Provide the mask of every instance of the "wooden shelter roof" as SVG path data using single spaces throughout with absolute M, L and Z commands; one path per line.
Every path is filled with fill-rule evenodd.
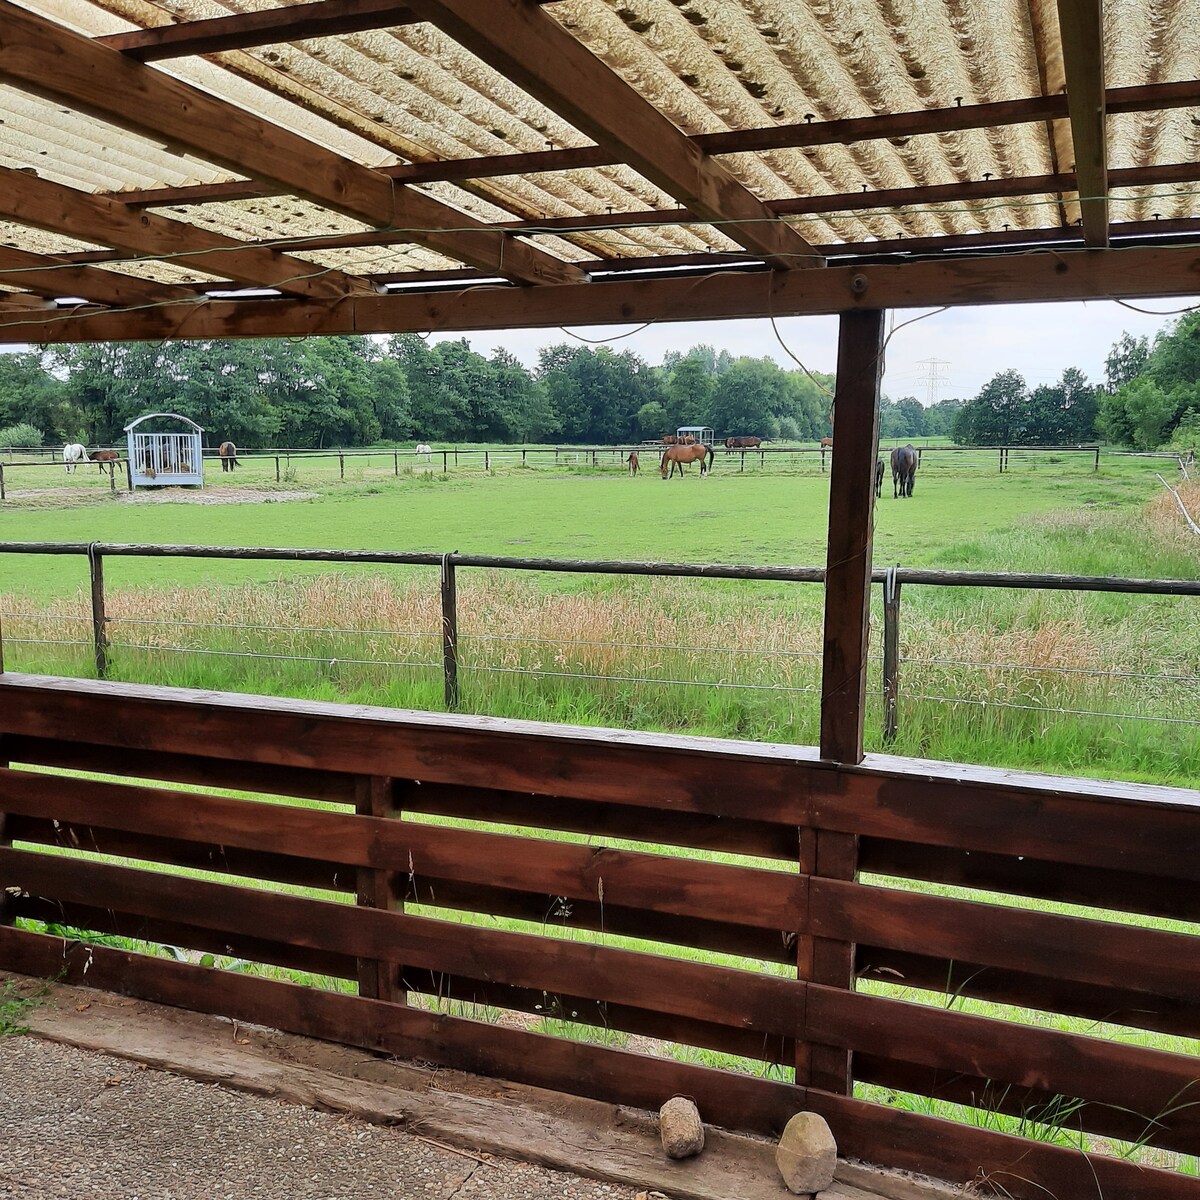
M 839 310 L 856 306 L 1200 291 L 1191 243 L 1200 227 L 1200 0 L 578 0 L 324 0 L 269 6 L 247 0 L 0 0 L 0 341 L 489 326 Z M 860 272 L 880 261 L 906 268 L 901 277 Z

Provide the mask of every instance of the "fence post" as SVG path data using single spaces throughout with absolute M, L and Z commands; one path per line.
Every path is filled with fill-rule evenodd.
M 357 962 L 359 996 L 401 1004 L 408 1002 L 402 965 L 382 960 L 359 958 Z M 384 869 L 360 867 L 357 872 L 357 906 L 400 912 L 405 904 L 400 889 L 402 874 Z M 355 806 L 357 815 L 397 820 L 402 815 L 398 801 L 400 784 L 392 778 L 372 776 L 355 778 Z
M 92 543 L 88 548 L 93 634 L 94 658 L 97 677 L 103 679 L 107 670 L 107 642 L 105 601 L 102 556 Z
M 522 450 L 522 465 L 525 466 L 526 464 L 526 450 L 524 447 Z
M 1093 467 L 1094 472 L 1098 472 L 1100 463 L 1100 448 L 1096 447 L 1095 451 L 1094 468 Z
M 394 450 L 394 475 L 398 476 L 399 471 L 398 466 L 398 450 Z
M 442 555 L 440 580 L 441 588 L 444 688 L 445 703 L 447 708 L 452 710 L 457 708 L 459 696 L 458 683 L 458 647 L 455 569 L 451 553 Z
M 484 453 L 485 455 L 485 472 L 490 471 L 490 458 L 489 451 L 485 449 Z
M 456 447 L 453 452 L 454 454 L 454 461 L 457 468 L 459 462 L 458 455 L 458 448 Z
M 6 499 L 5 484 L 4 478 L 3 465 L 0 463 L 0 500 Z
M 897 728 L 898 674 L 899 662 L 899 620 L 901 583 L 898 565 L 887 569 L 883 584 L 884 614 L 883 655 L 883 736 L 885 741 L 894 740 Z
M 999 472 L 1002 473 L 1004 472 L 1004 450 L 1002 446 L 999 450 Z
M 344 454 L 339 453 L 339 477 L 344 480 Z

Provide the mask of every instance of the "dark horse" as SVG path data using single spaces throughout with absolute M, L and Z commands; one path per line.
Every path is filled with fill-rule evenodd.
M 917 452 L 910 443 L 902 447 L 895 448 L 891 451 L 890 459 L 894 488 L 894 497 L 912 497 L 914 479 L 917 466 Z
M 685 465 L 699 460 L 701 467 L 701 477 L 706 476 L 714 461 L 714 453 L 711 446 L 701 443 L 689 445 L 678 445 L 669 447 L 664 451 L 660 466 L 661 475 L 664 480 L 668 478 L 668 464 L 670 464 L 670 475 L 674 475 L 676 468 L 682 478 Z
M 880 498 L 884 476 L 884 463 L 882 459 L 877 459 L 875 466 L 874 491 L 875 498 Z
M 219 455 L 221 460 L 222 472 L 232 471 L 239 464 L 237 456 L 237 446 L 231 441 L 224 441 L 219 448 Z
M 122 464 L 119 452 L 115 450 L 98 450 L 91 455 L 91 461 L 96 463 L 101 474 L 104 474 L 107 466 L 107 471 L 111 476 L 115 471 L 115 467 Z
M 763 439 L 756 436 L 741 436 L 739 437 L 727 437 L 724 444 L 727 449 L 734 449 L 757 448 L 761 446 Z

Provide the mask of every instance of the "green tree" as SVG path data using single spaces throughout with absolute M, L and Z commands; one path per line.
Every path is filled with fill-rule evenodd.
M 636 438 L 640 433 L 637 415 L 645 404 L 664 399 L 660 378 L 642 359 L 630 352 L 617 355 L 606 347 L 596 348 L 562 344 L 541 349 L 537 375 L 545 387 L 554 411 L 562 423 L 562 435 L 569 440 L 594 443 L 622 442 Z
M 66 440 L 68 432 L 79 426 L 80 414 L 73 407 L 64 384 L 49 371 L 49 356 L 41 351 L 0 353 L 0 425 L 28 424 L 36 427 L 53 441 Z
M 770 359 L 741 358 L 734 362 L 718 379 L 711 403 L 710 422 L 719 438 L 727 436 L 747 436 L 774 437 L 778 435 L 777 412 L 788 409 L 786 392 L 788 384 L 786 374 Z
M 535 442 L 547 440 L 559 431 L 561 423 L 551 404 L 545 388 L 512 354 L 501 348 L 496 348 L 490 361 L 493 394 L 506 434 L 506 439 L 521 442 Z
M 1128 422 L 1133 445 L 1139 450 L 1154 450 L 1164 442 L 1169 426 L 1173 426 L 1178 404 L 1176 395 L 1166 391 L 1154 380 L 1146 375 L 1134 380 L 1121 389 L 1119 394 Z
M 669 374 L 664 387 L 666 420 L 663 432 L 672 431 L 681 424 L 709 424 L 712 399 L 716 383 L 715 372 L 696 351 L 707 350 L 711 354 L 711 347 L 697 347 L 678 362 Z
M 1088 384 L 1086 376 L 1076 368 L 1067 368 L 1056 385 L 1037 387 L 1031 394 L 1025 434 L 1027 441 L 1034 444 L 1053 445 L 1076 443 L 1094 438 L 1098 406 L 1098 389 Z
M 1115 393 L 1139 375 L 1145 368 L 1149 355 L 1148 339 L 1144 336 L 1136 338 L 1124 331 L 1121 336 L 1111 349 L 1106 359 L 1105 375 L 1107 390 L 1111 393 Z
M 966 403 L 954 419 L 953 439 L 960 444 L 981 445 L 1004 445 L 1019 444 L 1024 438 L 1027 418 L 1028 392 L 1024 379 L 1017 371 L 1009 369 L 994 376 L 978 395 Z

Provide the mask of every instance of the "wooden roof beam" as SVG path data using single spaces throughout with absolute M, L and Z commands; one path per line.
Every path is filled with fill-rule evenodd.
M 335 306 L 285 300 L 214 300 L 195 309 L 158 308 L 141 312 L 84 314 L 58 321 L 0 319 L 0 343 L 227 337 L 310 336 L 343 333 L 540 328 L 581 325 L 830 314 L 862 307 L 898 308 L 1082 300 L 1103 296 L 1129 299 L 1195 295 L 1200 277 L 1200 251 L 1188 247 L 1093 250 L 1062 249 L 1024 254 L 947 258 L 892 264 L 830 266 L 818 272 L 718 272 L 667 280 L 624 280 L 521 290 L 470 288 L 449 292 L 354 296 Z
M 22 85 L 31 92 L 54 99 L 227 168 L 372 225 L 412 230 L 410 240 L 476 267 L 526 283 L 564 283 L 584 278 L 579 269 L 433 198 L 400 186 L 390 178 L 238 107 L 5 0 L 0 0 L 0 78 Z
M 121 249 L 131 255 L 160 258 L 218 276 L 226 276 L 242 285 L 275 288 L 286 294 L 312 299 L 336 300 L 355 292 L 370 292 L 375 289 L 367 280 L 265 248 L 247 245 L 229 237 L 153 214 L 136 213 L 106 196 L 94 195 L 45 180 L 25 170 L 0 167 L 0 215 L 22 224 Z
M 719 224 L 724 234 L 776 267 L 787 268 L 820 265 L 821 259 L 798 233 L 775 220 L 765 205 L 724 167 L 702 151 L 648 101 L 531 0 L 410 0 L 410 7 L 471 52 L 689 208 L 701 220 Z
M 151 304 L 205 300 L 203 293 L 194 288 L 167 285 L 109 271 L 70 264 L 54 256 L 42 255 L 0 245 L 0 283 L 24 288 L 46 299 L 76 297 L 115 308 Z
M 1109 237 L 1108 166 L 1101 0 L 1058 0 L 1058 8 L 1070 123 L 1075 159 L 1075 170 L 1085 242 L 1090 247 L 1107 247 Z
M 407 5 L 391 0 L 318 0 L 314 2 L 193 21 L 99 37 L 94 39 L 131 58 L 145 62 L 253 48 L 259 46 L 358 33 L 413 24 L 422 21 Z M 536 0 L 546 4 L 553 0 Z

